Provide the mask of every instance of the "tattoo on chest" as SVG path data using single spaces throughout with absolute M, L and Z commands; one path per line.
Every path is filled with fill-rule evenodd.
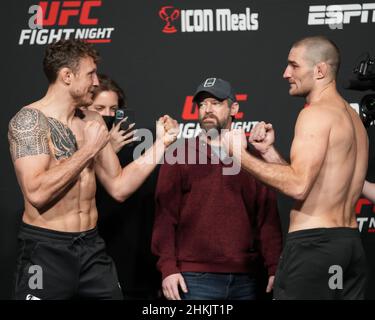
M 78 148 L 76 139 L 71 129 L 69 128 L 59 121 L 53 118 L 48 118 L 48 120 L 50 131 L 51 142 L 54 147 L 53 154 L 57 160 L 68 158 L 72 156 L 76 152 Z

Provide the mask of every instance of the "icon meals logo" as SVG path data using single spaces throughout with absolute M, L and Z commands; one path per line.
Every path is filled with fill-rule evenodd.
M 102 0 L 88 0 L 86 1 L 40 1 L 38 5 L 32 5 L 28 12 L 30 15 L 28 22 L 29 29 L 23 29 L 20 34 L 19 41 L 19 45 L 29 44 L 30 45 L 43 45 L 57 41 L 61 39 L 67 39 L 72 38 L 85 40 L 92 43 L 107 43 L 111 42 L 111 38 L 114 27 L 99 27 L 99 20 L 96 15 L 102 4 Z M 79 24 L 82 28 L 65 28 L 70 24 Z
M 164 20 L 166 24 L 163 29 L 162 32 L 167 33 L 173 33 L 177 32 L 177 29 L 172 24 L 172 22 L 178 18 L 180 14 L 180 11 L 171 6 L 165 6 L 160 9 L 159 13 L 159 17 L 163 20 Z
M 161 32 L 168 34 L 175 33 L 179 31 L 184 32 L 197 32 L 230 31 L 254 31 L 259 29 L 258 17 L 259 13 L 252 13 L 248 7 L 241 13 L 233 13 L 229 8 L 217 9 L 192 9 L 186 10 L 182 9 L 178 9 L 172 6 L 163 6 L 159 11 L 159 16 L 164 22 L 164 26 Z

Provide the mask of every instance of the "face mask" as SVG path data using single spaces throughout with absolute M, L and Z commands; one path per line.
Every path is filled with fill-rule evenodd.
M 108 130 L 112 130 L 110 129 L 112 128 L 115 117 L 113 116 L 102 116 L 107 126 Z

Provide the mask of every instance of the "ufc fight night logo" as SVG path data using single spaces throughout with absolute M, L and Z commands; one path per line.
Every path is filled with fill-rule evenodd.
M 45 45 L 59 40 L 72 38 L 85 40 L 92 43 L 110 43 L 114 27 L 99 27 L 99 21 L 98 14 L 102 6 L 102 0 L 87 0 L 85 1 L 40 1 L 38 5 L 32 5 L 27 12 L 31 15 L 28 20 L 28 25 L 29 29 L 22 29 L 19 40 L 19 45 L 23 45 L 27 44 L 32 45 Z M 68 28 L 68 26 L 73 24 L 82 26 L 82 28 Z
M 344 24 L 349 24 L 353 22 L 366 23 L 375 23 L 375 3 L 365 3 L 363 4 L 350 4 L 324 5 L 313 5 L 309 7 L 308 25 L 329 25 L 331 29 L 342 29 Z

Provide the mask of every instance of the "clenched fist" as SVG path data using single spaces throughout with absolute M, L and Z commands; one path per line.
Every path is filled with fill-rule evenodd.
M 106 126 L 102 124 L 95 120 L 91 121 L 87 121 L 84 127 L 83 132 L 83 146 L 89 149 L 95 155 L 108 143 L 109 139 L 109 134 Z
M 179 133 L 179 127 L 177 121 L 173 119 L 169 116 L 167 115 L 162 116 L 164 117 L 160 117 L 158 121 L 157 120 L 156 131 L 157 139 L 161 139 L 163 142 L 165 147 L 167 147 L 174 142 L 175 142 Z
M 262 122 L 257 123 L 255 127 L 252 130 L 250 136 L 249 141 L 254 147 L 257 150 L 262 154 L 268 153 L 267 152 L 273 144 L 275 140 L 275 135 L 274 130 L 271 123 L 266 123 L 262 121 Z

